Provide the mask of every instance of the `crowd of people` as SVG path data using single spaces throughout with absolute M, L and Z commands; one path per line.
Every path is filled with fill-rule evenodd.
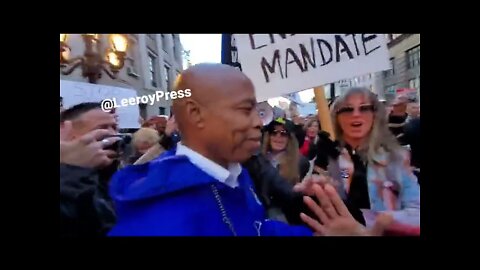
M 191 89 L 192 97 L 173 100 L 173 116 L 156 116 L 145 121 L 141 118 L 141 128 L 132 132 L 131 144 L 120 144 L 126 137 L 120 136 L 115 112 L 104 112 L 99 103 L 82 103 L 64 110 L 61 99 L 60 122 L 60 215 L 62 236 L 329 236 L 334 235 L 363 236 L 399 234 L 398 227 L 407 228 L 413 234 L 418 234 L 417 227 L 400 226 L 402 218 L 407 215 L 420 218 L 420 196 L 419 107 L 415 101 L 400 97 L 393 102 L 391 111 L 369 89 L 353 88 L 337 98 L 330 108 L 334 134 L 323 131 L 316 117 L 302 117 L 295 115 L 289 120 L 284 113 L 264 126 L 257 112 L 254 87 L 249 79 L 241 72 L 229 66 L 218 64 L 198 64 L 184 71 L 175 81 L 175 89 Z

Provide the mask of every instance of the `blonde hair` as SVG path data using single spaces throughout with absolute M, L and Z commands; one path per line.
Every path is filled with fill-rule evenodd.
M 289 182 L 289 183 L 294 184 L 300 182 L 299 164 L 299 160 L 300 160 L 298 143 L 293 133 L 290 133 L 289 135 L 285 153 L 281 157 L 279 161 L 279 174 Z M 271 150 L 271 144 L 270 137 L 271 135 L 267 132 L 263 139 L 262 149 L 261 151 L 263 155 L 267 156 L 269 151 Z
M 375 94 L 366 88 L 352 88 L 347 91 L 334 102 L 331 113 L 334 130 L 336 136 L 342 145 L 346 145 L 343 139 L 344 134 L 338 121 L 338 111 L 345 103 L 348 98 L 353 95 L 362 95 L 373 105 L 375 110 L 372 128 L 368 134 L 368 138 L 364 142 L 359 148 L 358 152 L 364 161 L 373 162 L 373 157 L 381 151 L 385 151 L 391 154 L 393 158 L 401 158 L 400 154 L 402 149 L 397 140 L 388 128 L 388 123 L 386 110 L 384 104 L 380 102 Z
M 133 135 L 132 143 L 135 148 L 137 148 L 138 144 L 142 143 L 143 142 L 147 142 L 152 145 L 154 145 L 160 141 L 160 137 L 158 133 L 155 129 L 151 128 L 140 128 L 140 129 L 136 131 Z

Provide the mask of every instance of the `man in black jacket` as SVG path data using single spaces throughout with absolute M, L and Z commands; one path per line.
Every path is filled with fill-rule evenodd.
M 115 160 L 116 151 L 104 149 L 119 140 L 118 138 L 106 138 L 116 133 L 116 121 L 114 116 L 101 110 L 99 103 L 83 103 L 66 110 L 61 114 L 60 133 L 61 137 L 60 146 L 60 236 L 104 236 L 115 223 L 115 213 L 108 192 L 108 181 L 115 171 L 118 164 Z

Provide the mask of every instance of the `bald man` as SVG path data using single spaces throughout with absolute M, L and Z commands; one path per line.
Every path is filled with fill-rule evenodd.
M 159 158 L 150 163 L 128 167 L 118 172 L 112 179 L 111 195 L 117 205 L 118 223 L 110 232 L 110 236 L 312 236 L 312 231 L 305 226 L 290 226 L 282 222 L 267 220 L 265 210 L 255 192 L 251 178 L 247 172 L 240 164 L 250 158 L 260 148 L 261 128 L 262 123 L 255 108 L 256 99 L 252 82 L 241 72 L 229 66 L 218 64 L 200 64 L 190 68 L 181 74 L 177 80 L 175 90 L 191 89 L 191 96 L 174 100 L 173 109 L 182 138 L 175 148 L 162 154 Z M 360 234 L 365 233 L 349 214 L 344 205 L 337 205 L 341 200 L 331 187 L 324 191 L 318 186 L 316 190 L 325 212 L 310 200 L 305 200 L 315 213 L 321 215 L 327 213 L 332 222 L 319 223 L 307 217 L 301 217 L 320 235 L 338 234 Z M 345 222 L 352 226 L 344 226 Z

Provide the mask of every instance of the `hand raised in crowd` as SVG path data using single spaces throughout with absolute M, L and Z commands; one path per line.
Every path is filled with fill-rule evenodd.
M 111 131 L 98 129 L 90 132 L 81 137 L 72 140 L 72 121 L 65 121 L 60 129 L 60 162 L 66 164 L 89 168 L 95 168 L 101 166 L 106 166 L 111 164 L 116 155 L 115 151 L 103 149 L 121 139 L 116 137 L 104 138 L 113 134 Z
M 175 116 L 171 116 L 167 122 L 165 130 L 165 134 L 168 136 L 171 136 L 173 132 L 177 131 L 178 128 L 175 120 Z
M 321 205 L 316 204 L 310 197 L 304 197 L 304 201 L 313 212 L 319 218 L 320 222 L 310 217 L 303 213 L 300 214 L 301 219 L 313 229 L 315 236 L 379 236 L 383 235 L 387 227 L 393 223 L 393 218 L 387 214 L 380 214 L 377 218 L 373 227 L 369 229 L 359 223 L 354 219 L 334 188 L 330 185 L 326 184 L 324 189 L 319 185 L 314 185 L 313 188 L 315 194 Z

